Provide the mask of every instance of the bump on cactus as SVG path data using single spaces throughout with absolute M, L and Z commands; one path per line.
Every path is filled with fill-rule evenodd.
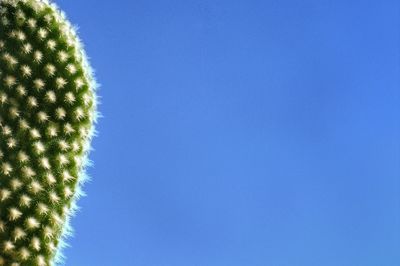
M 59 262 L 62 256 L 60 251 L 64 245 L 63 240 L 69 231 L 69 220 L 76 208 L 75 201 L 81 194 L 81 186 L 86 177 L 85 169 L 96 117 L 96 85 L 83 49 L 74 29 L 56 5 L 45 0 L 0 0 L 0 265 L 21 266 L 47 266 Z

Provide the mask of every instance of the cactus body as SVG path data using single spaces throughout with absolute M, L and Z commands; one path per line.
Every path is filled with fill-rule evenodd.
M 80 187 L 85 176 L 84 171 L 90 141 L 96 116 L 96 102 L 94 81 L 83 50 L 73 28 L 55 5 L 45 0 L 0 0 L 0 265 L 13 266 L 44 266 L 53 265 L 60 256 L 59 250 L 63 245 L 63 239 L 68 231 L 68 221 L 75 208 L 75 201 L 80 194 Z

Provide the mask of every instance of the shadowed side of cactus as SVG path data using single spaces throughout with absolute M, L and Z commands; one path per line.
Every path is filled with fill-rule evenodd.
M 84 169 L 96 118 L 96 106 L 95 83 L 84 52 L 73 28 L 55 5 L 45 0 L 0 0 L 0 265 L 21 266 L 42 266 L 53 265 L 60 257 L 60 249 L 63 245 L 63 238 L 68 230 L 68 221 L 75 208 L 74 202 L 80 194 L 80 187 L 85 176 Z

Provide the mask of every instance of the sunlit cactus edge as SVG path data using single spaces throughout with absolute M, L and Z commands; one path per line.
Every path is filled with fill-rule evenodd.
M 0 265 L 9 266 L 48 266 L 63 263 L 62 249 L 66 245 L 64 240 L 71 232 L 69 220 L 77 208 L 75 202 L 82 194 L 81 187 L 87 176 L 84 170 L 87 166 L 91 140 L 95 132 L 94 125 L 97 119 L 97 86 L 91 69 L 81 43 L 74 28 L 55 4 L 45 0 L 0 0 Z

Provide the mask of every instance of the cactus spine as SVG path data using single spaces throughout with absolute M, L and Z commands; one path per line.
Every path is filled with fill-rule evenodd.
M 49 266 L 59 261 L 64 238 L 68 231 L 68 220 L 76 208 L 75 201 L 80 195 L 80 188 L 85 176 L 84 169 L 96 118 L 96 107 L 95 82 L 84 52 L 73 28 L 55 5 L 45 0 L 0 0 L 0 266 Z

